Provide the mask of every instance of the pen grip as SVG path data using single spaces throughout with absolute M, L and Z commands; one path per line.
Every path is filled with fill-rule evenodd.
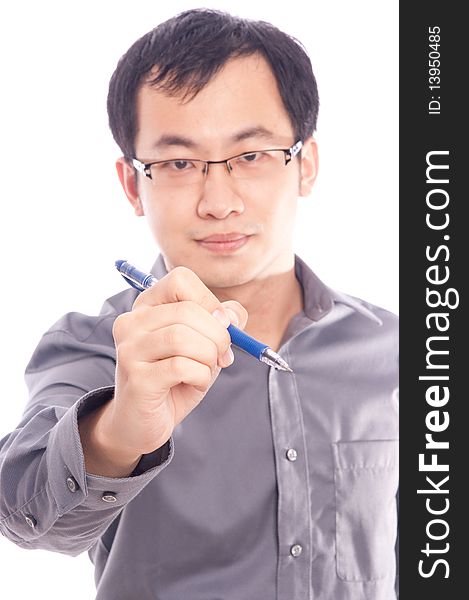
M 260 359 L 263 350 L 268 347 L 268 345 L 260 342 L 255 339 L 233 325 L 229 325 L 228 330 L 233 344 L 250 354 L 258 359 Z

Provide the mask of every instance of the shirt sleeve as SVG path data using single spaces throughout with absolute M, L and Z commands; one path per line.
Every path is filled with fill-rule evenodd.
M 78 428 L 78 418 L 112 399 L 114 390 L 115 353 L 111 330 L 115 314 L 93 317 L 72 313 L 65 317 L 43 337 L 26 370 L 26 379 L 31 395 L 22 420 L 16 429 L 0 441 L 0 532 L 20 547 L 51 550 L 75 556 L 91 548 L 125 506 L 170 462 L 173 454 L 172 439 L 156 451 L 143 457 L 130 477 L 122 478 L 101 477 L 87 473 Z

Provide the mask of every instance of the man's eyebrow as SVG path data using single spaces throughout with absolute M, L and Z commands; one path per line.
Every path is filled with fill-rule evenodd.
M 198 147 L 197 143 L 189 138 L 180 135 L 170 134 L 166 134 L 158 138 L 153 145 L 153 149 L 159 149 L 171 146 L 181 146 L 185 147 L 189 149 L 193 149 Z
M 254 127 L 250 127 L 243 130 L 232 136 L 232 140 L 235 142 L 243 141 L 247 139 L 254 138 L 259 138 L 267 140 L 273 140 L 275 136 L 273 132 L 269 130 L 262 126 L 258 126 Z

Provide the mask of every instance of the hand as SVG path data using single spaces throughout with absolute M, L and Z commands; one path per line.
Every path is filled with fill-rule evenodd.
M 115 390 L 114 399 L 102 408 L 94 437 L 107 449 L 107 457 L 113 456 L 118 464 L 136 464 L 141 455 L 149 453 L 162 446 L 170 437 L 174 429 L 201 401 L 223 368 L 229 366 L 233 360 L 227 327 L 231 323 L 244 329 L 247 319 L 247 311 L 236 301 L 220 302 L 192 270 L 178 266 L 152 287 L 139 295 L 130 312 L 121 314 L 115 321 L 113 329 L 117 355 Z

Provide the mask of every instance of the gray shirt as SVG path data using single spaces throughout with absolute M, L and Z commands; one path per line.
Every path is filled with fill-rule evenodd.
M 130 288 L 106 301 L 99 317 L 70 312 L 44 335 L 25 372 L 32 397 L 17 428 L 0 441 L 0 531 L 21 548 L 41 548 L 73 555 L 88 551 L 94 564 L 98 600 L 394 600 L 397 485 L 398 481 L 397 318 L 389 312 L 327 288 L 298 257 L 295 271 L 303 289 L 304 310 L 291 320 L 279 350 L 295 373 L 275 371 L 234 347 L 235 363 L 224 369 L 200 405 L 176 428 L 170 441 L 160 449 L 143 457 L 130 478 L 105 478 L 86 473 L 76 419 L 112 398 L 115 366 L 115 352 L 111 329 L 115 316 L 130 309 L 138 292 Z M 166 273 L 161 256 L 151 271 L 159 278 Z

